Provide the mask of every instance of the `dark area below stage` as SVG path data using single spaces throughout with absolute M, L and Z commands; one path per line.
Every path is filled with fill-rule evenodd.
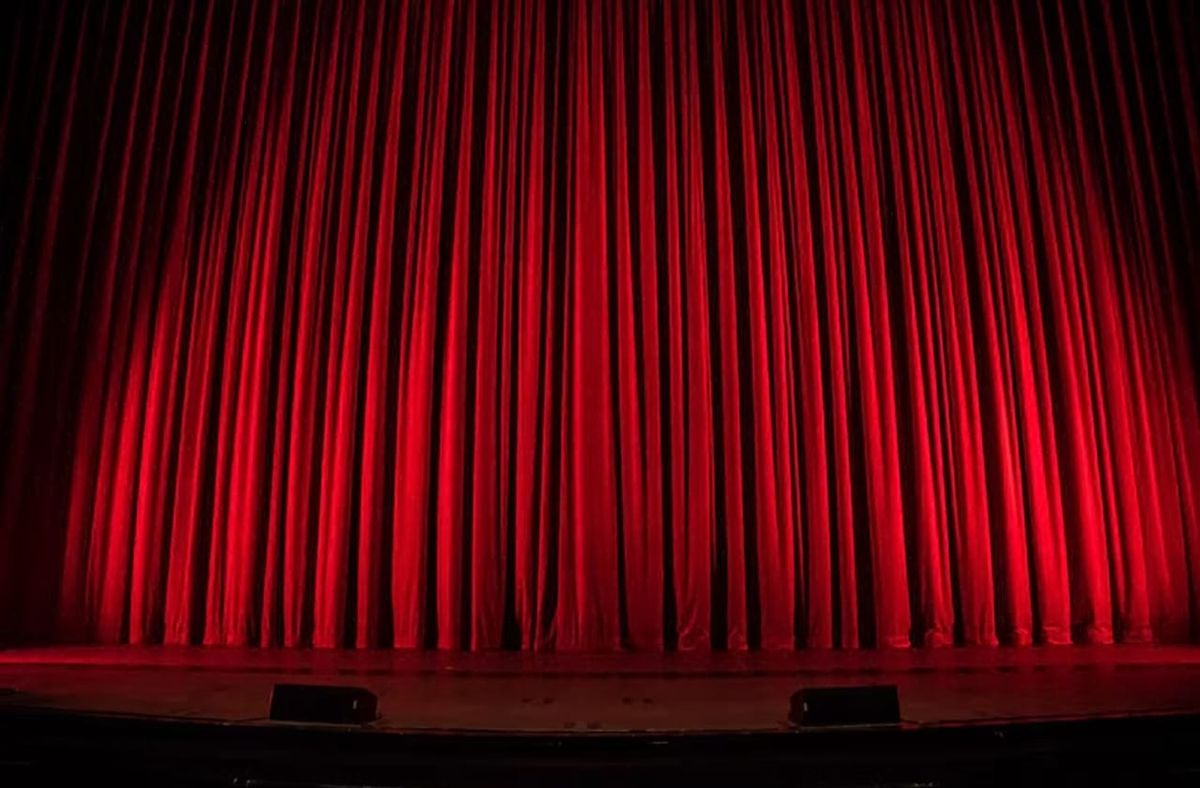
M 1033 721 L 929 728 L 851 729 L 805 732 L 639 735 L 389 734 L 369 729 L 214 724 L 210 722 L 9 711 L 0 717 L 0 782 L 6 785 L 95 784 L 174 786 L 412 786 L 603 786 L 676 785 L 783 786 L 1006 786 L 1054 784 L 1196 785 L 1200 777 L 1200 760 L 1195 747 L 1200 715 L 1135 716 L 1112 719 L 1042 722 Z
M 0 781 L 10 784 L 36 783 L 83 768 L 91 777 L 161 785 L 516 785 L 687 784 L 948 785 L 1113 779 L 1160 784 L 1196 784 L 1200 771 L 1194 736 L 1200 729 L 1200 648 L 1161 646 L 712 654 L 540 655 L 186 648 L 84 647 L 0 651 L 0 686 L 17 690 L 0 698 Z M 786 722 L 789 695 L 801 687 L 885 683 L 899 687 L 903 723 L 897 727 L 794 730 Z M 379 694 L 381 719 L 368 726 L 287 725 L 266 720 L 269 691 L 276 682 L 359 685 Z

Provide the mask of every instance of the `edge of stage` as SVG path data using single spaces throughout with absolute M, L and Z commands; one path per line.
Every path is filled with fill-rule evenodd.
M 1063 647 L 607 655 L 290 650 L 154 647 L 67 647 L 0 650 L 0 686 L 16 691 L 0 696 L 0 782 L 16 784 L 83 767 L 89 775 L 165 784 L 316 784 L 429 785 L 654 782 L 795 784 L 800 777 L 818 785 L 1007 783 L 1026 778 L 1107 779 L 1122 775 L 1169 784 L 1200 782 L 1200 646 L 1067 646 Z M 801 687 L 894 683 L 901 700 L 901 726 L 795 730 L 786 721 L 790 694 Z M 294 725 L 267 721 L 269 690 L 277 682 L 364 686 L 379 695 L 381 718 L 366 726 Z

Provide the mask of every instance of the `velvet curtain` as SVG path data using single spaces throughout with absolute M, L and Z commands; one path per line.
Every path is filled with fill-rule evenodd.
M 0 565 L 6 637 L 113 642 L 619 650 L 1188 639 L 1200 618 L 1200 424 L 1196 380 L 1200 167 L 1196 4 L 1076 0 L 724 2 L 230 0 L 80 1 L 6 5 L 0 129 L 2 287 Z

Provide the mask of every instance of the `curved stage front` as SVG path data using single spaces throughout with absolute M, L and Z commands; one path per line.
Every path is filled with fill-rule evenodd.
M 0 651 L 0 685 L 16 691 L 0 697 L 0 765 L 32 783 L 65 770 L 159 784 L 365 785 L 598 784 L 624 783 L 873 785 L 878 784 L 1008 784 L 1019 780 L 1150 779 L 1159 784 L 1194 782 L 1200 767 L 1192 740 L 1200 725 L 1200 647 L 1078 646 L 1060 648 L 623 655 L 277 650 L 198 648 L 78 647 Z M 899 692 L 902 722 L 899 726 L 796 728 L 787 722 L 789 696 L 800 687 L 894 684 Z M 268 720 L 268 698 L 276 682 L 367 687 L 379 697 L 380 719 L 363 726 L 276 723 Z

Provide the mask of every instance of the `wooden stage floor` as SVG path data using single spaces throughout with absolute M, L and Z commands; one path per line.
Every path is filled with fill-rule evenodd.
M 542 734 L 764 732 L 785 730 L 789 695 L 800 687 L 884 683 L 898 685 L 905 725 L 918 727 L 1200 712 L 1200 646 L 1072 646 L 1059 647 L 715 654 L 536 655 L 515 653 L 448 654 L 427 652 L 287 650 L 157 647 L 74 647 L 0 650 L 0 687 L 17 690 L 0 696 L 0 706 L 264 725 L 271 686 L 278 682 L 322 683 L 364 686 L 379 694 L 382 717 L 373 728 L 399 732 L 461 731 Z

